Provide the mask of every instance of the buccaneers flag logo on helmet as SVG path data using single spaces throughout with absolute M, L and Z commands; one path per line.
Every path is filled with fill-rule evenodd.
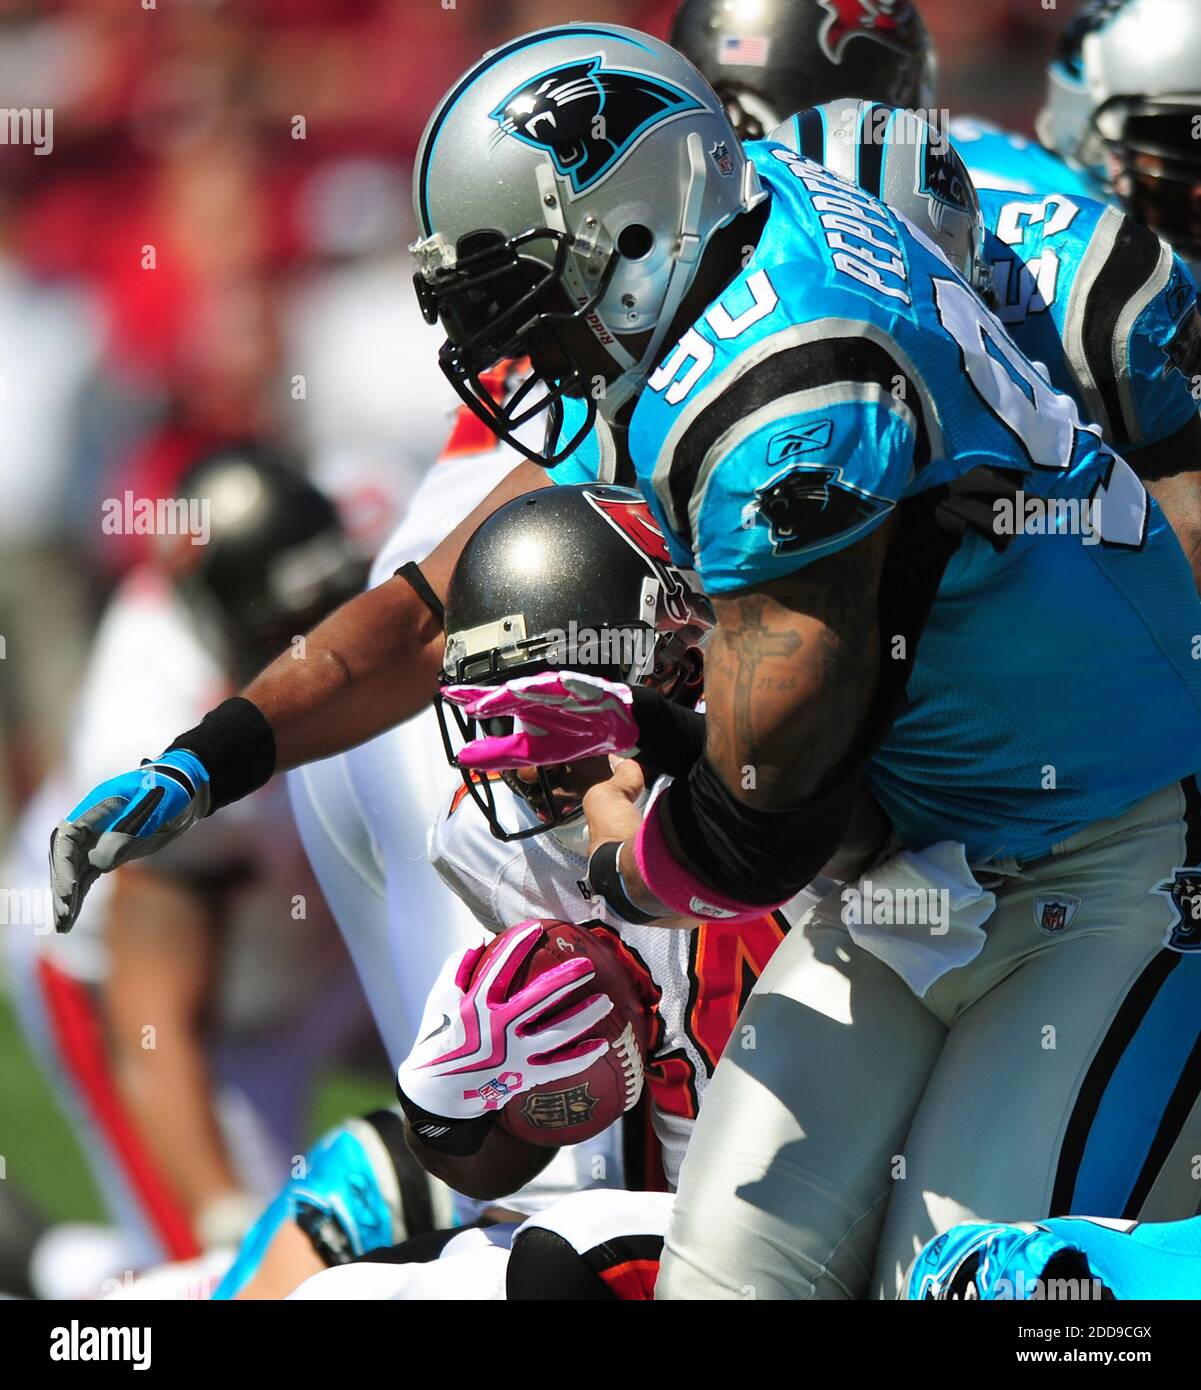
M 905 49 L 904 33 L 913 16 L 910 0 L 818 0 L 830 14 L 821 31 L 820 40 L 824 51 L 833 62 L 840 63 L 846 45 L 856 36 L 868 37 L 893 48 Z

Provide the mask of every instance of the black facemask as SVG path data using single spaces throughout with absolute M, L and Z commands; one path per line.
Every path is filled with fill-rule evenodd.
M 434 272 L 432 280 L 419 273 L 413 279 L 423 315 L 431 325 L 440 320 L 449 335 L 439 354 L 440 366 L 459 396 L 492 433 L 532 461 L 548 468 L 572 454 L 594 428 L 597 403 L 586 390 L 587 372 L 565 340 L 562 329 L 592 315 L 606 292 L 619 258 L 612 252 L 594 294 L 583 304 L 572 308 L 562 287 L 562 276 L 574 238 L 551 228 L 534 228 L 506 240 L 498 232 L 482 231 L 460 240 L 455 266 Z M 483 376 L 503 358 L 531 358 L 533 372 L 508 399 L 496 399 Z M 562 440 L 563 400 L 568 395 L 586 401 L 586 413 L 580 426 L 566 441 Z M 546 432 L 541 450 L 532 449 L 517 437 L 517 431 L 539 415 L 546 415 Z M 520 252 L 541 239 L 556 243 L 551 267 Z M 539 361 L 556 363 L 553 372 L 539 370 Z

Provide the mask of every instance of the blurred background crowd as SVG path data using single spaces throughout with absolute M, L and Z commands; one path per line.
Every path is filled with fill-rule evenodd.
M 429 110 L 450 82 L 485 49 L 516 33 L 572 18 L 624 23 L 666 36 L 674 0 L 146 0 L 0 0 L 0 107 L 52 110 L 52 138 L 43 154 L 27 144 L 0 143 L 0 846 L 37 787 L 60 761 L 97 619 L 121 578 L 146 558 L 146 536 L 106 534 L 99 523 L 105 498 L 168 496 L 197 452 L 231 439 L 273 439 L 296 449 L 340 507 L 347 529 L 366 555 L 385 536 L 443 443 L 455 400 L 436 367 L 437 334 L 422 323 L 410 288 L 408 168 Z M 1047 0 L 922 0 L 921 9 L 941 57 L 939 104 L 1029 133 L 1048 59 L 1071 5 Z M 0 1012 L 0 1159 L 45 1210 L 59 1217 L 96 1215 L 96 1200 L 7 1013 Z M 325 1096 L 326 1116 L 362 1101 Z

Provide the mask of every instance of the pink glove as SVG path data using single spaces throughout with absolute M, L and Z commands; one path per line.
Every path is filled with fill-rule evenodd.
M 506 931 L 476 979 L 471 977 L 489 944 L 484 943 L 448 958 L 429 996 L 416 1044 L 398 1070 L 398 1082 L 406 1097 L 431 1114 L 457 1120 L 478 1118 L 502 1107 L 510 1097 L 538 1085 L 577 1074 L 608 1051 L 610 1043 L 587 1035 L 614 1008 L 607 994 L 585 994 L 581 987 L 595 976 L 595 967 L 584 956 L 555 965 L 510 996 L 508 991 L 516 972 L 543 936 L 543 925 L 532 921 Z M 580 1001 L 543 1024 L 539 1020 L 575 992 Z
M 631 755 L 637 751 L 638 728 L 633 713 L 633 701 L 629 686 L 574 672 L 547 672 L 519 678 L 500 686 L 450 686 L 442 694 L 476 720 L 512 716 L 514 732 L 502 737 L 485 737 L 468 742 L 459 753 L 459 764 L 487 772 L 530 766 L 557 765 L 612 753 Z

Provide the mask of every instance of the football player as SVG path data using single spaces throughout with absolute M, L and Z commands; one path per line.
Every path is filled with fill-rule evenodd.
M 866 1292 L 877 1260 L 884 1281 L 909 1264 L 915 1237 L 932 1217 L 919 1193 L 970 1209 L 1009 1205 L 1023 1189 L 1038 1207 L 1098 1183 L 1121 1205 L 1144 1200 L 1159 1176 L 1158 1156 L 1181 1136 L 1173 1089 L 1184 1075 L 1196 1029 L 1185 1026 L 1159 1059 L 1171 1081 L 1155 1114 L 1093 1168 L 1096 1094 L 1117 1094 L 1135 983 L 1148 990 L 1165 970 L 1190 989 L 1177 913 L 1150 890 L 1168 878 L 1186 847 L 1192 748 L 1175 742 L 1158 770 L 1140 757 L 1115 760 L 1111 740 L 1088 732 L 1076 701 L 1068 718 L 1012 685 L 1016 661 L 1035 661 L 1065 686 L 1115 677 L 1115 650 L 1175 651 L 1145 695 L 1165 709 L 1181 700 L 1179 734 L 1187 745 L 1197 675 L 1189 669 L 1183 627 L 1168 637 L 1159 612 L 1119 633 L 1085 595 L 1112 595 L 1120 571 L 1134 609 L 1159 583 L 1171 584 L 1170 624 L 1192 625 L 1198 607 L 1186 563 L 1162 517 L 1127 466 L 1030 363 L 925 238 L 806 159 L 773 146 L 751 148 L 757 183 L 770 189 L 764 226 L 742 220 L 734 207 L 708 223 L 705 203 L 716 179 L 743 179 L 743 218 L 764 217 L 744 167 L 680 111 L 693 94 L 670 58 L 652 64 L 662 126 L 677 135 L 656 145 L 653 126 L 621 154 L 624 128 L 614 120 L 626 76 L 646 105 L 647 46 L 630 35 L 609 49 L 594 31 L 548 34 L 497 52 L 458 87 L 430 124 L 416 176 L 426 294 L 449 326 L 448 365 L 468 392 L 475 367 L 500 347 L 527 346 L 555 396 L 615 363 L 600 407 L 623 423 L 641 485 L 679 563 L 694 562 L 719 615 L 707 671 L 707 751 L 643 816 L 633 803 L 593 799 L 591 885 L 607 901 L 678 914 L 693 900 L 739 921 L 811 872 L 848 816 L 857 764 L 907 846 L 956 838 L 976 865 L 1005 875 L 977 968 L 947 971 L 918 997 L 850 937 L 836 907 L 788 936 L 751 997 L 749 1025 L 775 1033 L 775 1044 L 719 1069 L 687 1157 L 663 1274 L 669 1294 Z M 530 722 L 472 759 L 485 770 L 513 760 L 561 762 L 597 744 L 573 738 L 561 690 L 509 685 L 507 701 L 484 697 L 474 709 Z M 1102 501 L 1106 520 L 1094 536 L 1058 527 L 1008 542 L 972 522 L 987 478 L 1018 477 L 1027 496 Z M 888 609 L 932 559 L 944 501 L 965 527 L 935 569 L 933 607 L 911 667 L 876 663 L 874 633 L 907 634 Z M 438 178 L 476 111 L 499 127 L 512 206 L 508 219 L 492 200 L 485 225 L 459 163 L 455 190 Z M 1054 1006 L 1072 1013 L 1058 1032 L 1058 1051 L 1030 1077 L 1006 1076 L 989 1025 L 1016 1030 Z M 659 361 L 656 311 L 686 302 L 686 328 L 638 395 L 643 350 Z M 687 288 L 677 265 L 653 277 L 657 256 L 672 257 L 680 228 L 712 237 Z M 1034 901 L 1068 891 L 1073 921 L 1048 950 Z M 1022 1156 L 989 1163 L 985 1115 L 995 1124 L 1008 1105 Z M 939 1092 L 964 1073 L 983 1111 L 953 1126 Z M 944 203 L 951 188 L 929 147 L 908 171 L 923 195 Z M 1050 1114 L 1078 1109 L 1079 1121 L 1064 1136 L 1027 1121 L 1032 1084 Z M 581 135 L 580 120 L 604 91 L 609 147 Z M 909 1129 L 911 1181 L 893 1186 L 891 1160 Z M 842 1097 L 867 1098 L 864 1131 L 848 1124 Z M 849 1033 L 838 1026 L 848 985 L 862 1000 Z M 1072 593 L 1071 606 L 1037 601 L 1039 637 L 1030 628 L 1035 593 Z M 1016 651 L 970 635 L 1017 630 L 1024 636 Z M 1065 990 L 1087 951 L 1094 987 Z M 661 193 L 680 160 L 677 200 L 669 217 Z M 888 678 L 900 675 L 907 700 L 894 719 Z M 641 178 L 659 190 L 653 213 L 637 200 Z M 1125 886 L 1100 888 L 1120 858 Z M 797 1054 L 821 1057 L 817 1067 L 796 1068 Z M 517 168 L 528 159 L 525 206 Z
M 937 62 L 934 47 L 915 3 L 905 0 L 684 0 L 673 23 L 670 42 L 700 70 L 722 99 L 742 139 L 761 139 L 793 113 L 846 96 L 915 110 L 941 129 L 941 115 L 935 115 Z M 968 164 L 978 190 L 1102 197 L 1103 183 L 1046 134 L 1049 147 L 975 116 L 956 116 L 948 128 Z
M 955 257 L 955 237 L 980 237 L 978 290 L 1028 358 L 1042 367 L 1056 388 L 1074 399 L 1082 417 L 1100 427 L 1108 444 L 1120 451 L 1166 512 L 1201 584 L 1201 539 L 1195 497 L 1196 462 L 1201 453 L 1201 427 L 1195 393 L 1201 374 L 1201 319 L 1192 272 L 1169 245 L 1128 215 L 1093 199 L 1056 193 L 1032 201 L 997 192 L 974 193 L 965 185 L 974 230 L 902 177 L 889 181 L 887 152 L 876 162 L 861 157 L 865 143 L 879 141 L 885 145 L 927 137 L 904 114 L 866 102 L 841 101 L 793 117 L 774 131 L 771 138 L 877 193 L 889 207 L 910 219 Z M 955 148 L 944 148 L 952 179 L 966 179 Z
M 743 141 L 761 140 L 794 112 L 849 96 L 929 113 L 935 105 L 936 54 L 918 7 L 909 0 L 717 0 L 682 0 L 673 20 L 669 42 L 695 65 L 721 99 L 730 121 Z
M 111 1213 L 126 1238 L 119 1268 L 134 1268 L 236 1244 L 297 1149 L 315 1069 L 327 1055 L 364 1039 L 363 1000 L 290 822 L 282 782 L 275 782 L 150 865 L 131 865 L 100 885 L 73 937 L 55 937 L 49 920 L 11 923 L 6 935 L 18 988 L 13 991 L 26 1037 L 65 1105 Z M 43 871 L 45 808 L 61 800 L 63 783 L 94 780 L 135 759 L 144 739 L 166 739 L 361 586 L 364 568 L 331 504 L 278 449 L 239 445 L 198 460 L 183 479 L 170 513 L 179 526 L 155 537 L 155 559 L 130 572 L 104 612 L 84 680 L 69 759 L 27 811 L 4 874 L 10 889 L 36 882 Z
M 1105 919 L 1087 937 L 1101 981 L 1076 1001 L 1082 1014 L 1042 1082 L 1058 1110 L 1137 974 L 1158 960 L 1170 910 L 1137 882 L 1178 859 L 1184 799 L 1173 781 L 1198 764 L 1187 639 L 1197 603 L 1181 553 L 1135 477 L 1025 359 L 943 258 L 871 198 L 780 147 L 760 146 L 747 161 L 710 90 L 679 56 L 639 34 L 586 24 L 547 32 L 496 49 L 436 112 L 417 164 L 421 292 L 427 310 L 449 326 L 444 366 L 494 430 L 549 465 L 585 438 L 596 401 L 627 450 L 678 561 L 693 559 L 719 614 L 709 675 L 706 754 L 641 816 L 627 798 L 596 837 L 591 890 L 650 914 L 760 917 L 807 881 L 844 834 L 863 764 L 904 844 L 960 839 L 976 863 L 1018 861 L 1025 877 L 1002 887 L 998 918 L 1017 924 L 1026 890 L 1055 891 L 1048 865 L 1089 867 L 1096 820 L 1128 818 L 1105 835 L 1107 856 L 1140 846 L 1128 904 L 1108 889 L 1091 908 Z M 188 752 L 197 784 L 167 792 L 142 829 L 174 834 L 205 808 L 238 796 L 273 767 L 375 732 L 428 682 L 436 626 L 402 592 L 443 591 L 453 543 L 421 570 L 314 636 L 301 681 L 275 668 L 166 755 L 170 770 Z M 825 1192 L 797 1223 L 768 1241 L 777 1255 L 762 1288 L 804 1289 L 806 1263 L 839 1251 L 843 1287 L 864 1290 L 892 1155 L 940 1055 L 948 1025 L 848 938 L 846 955 L 883 995 L 853 1046 L 834 1048 L 832 1094 L 884 1091 L 868 1135 L 826 1113 L 804 1128 Z M 132 790 L 108 787 L 90 797 L 58 831 L 54 864 L 62 924 L 70 924 L 85 867 L 152 846 L 108 833 L 110 795 L 126 806 Z M 1090 548 L 1077 536 L 1023 534 L 994 552 L 991 502 L 1000 472 L 1042 502 L 1104 500 L 1105 534 Z M 533 758 L 526 728 L 505 755 L 557 764 L 631 739 L 631 720 L 599 743 L 563 739 L 544 686 L 505 691 L 510 717 L 535 707 L 550 735 Z M 1074 953 L 1058 941 L 1052 968 L 1006 969 L 1016 983 L 993 1003 L 1061 1001 Z M 763 1240 L 752 1219 L 739 1240 L 722 1192 L 722 1248 L 712 1278 L 738 1289 Z M 1155 707 L 1155 738 L 1115 760 L 1103 731 L 1131 700 Z M 500 406 L 481 378 L 498 358 L 528 351 L 536 368 L 528 387 Z M 1026 699 L 1031 682 L 1087 688 L 1095 717 Z M 829 965 L 791 933 L 783 959 L 836 992 Z M 1150 634 L 1139 597 L 1148 586 L 1164 594 L 1173 632 Z M 784 1099 L 779 1112 L 747 1127 L 771 1151 L 795 1119 Z M 975 635 L 1009 630 L 1039 620 L 1013 653 Z M 888 1017 L 909 1043 L 880 1050 L 869 1019 Z M 516 428 L 542 418 L 551 426 L 543 449 L 516 441 Z M 561 430 L 564 397 L 584 400 L 584 419 L 568 438 Z M 988 1190 L 993 1177 L 975 1151 L 952 1156 Z M 1077 595 L 1078 613 L 1038 599 L 1048 585 Z M 490 130 L 487 179 L 472 176 L 482 132 Z M 922 166 L 916 183 L 938 200 L 940 168 Z M 785 1011 L 823 1031 L 821 1008 Z M 808 1043 L 802 1035 L 769 1049 L 777 1059 Z M 1164 1076 L 1177 1072 L 1174 1037 L 1160 1060 Z M 715 1153 L 705 1163 L 717 1183 L 732 1177 Z M 901 1245 L 919 1214 L 901 1210 Z M 935 613 L 916 652 L 922 616 L 933 600 Z M 959 1026 L 969 1058 L 982 1045 Z M 1154 1140 L 1130 1126 L 1131 1145 Z
M 1047 100 L 1036 122 L 1041 140 L 1117 199 L 1134 218 L 1169 240 L 1181 255 L 1195 261 L 1201 254 L 1201 162 L 1195 136 L 1196 114 L 1201 97 L 1201 14 L 1191 0 L 1087 0 L 1066 28 L 1048 75 Z M 1153 42 L 1151 35 L 1164 35 L 1165 42 Z
M 692 577 L 669 564 L 664 543 L 640 494 L 620 487 L 588 485 L 544 491 L 500 509 L 471 537 L 456 568 L 446 608 L 446 683 L 489 682 L 566 667 L 643 692 L 664 691 L 673 711 L 646 742 L 639 759 L 648 781 L 691 751 L 681 729 L 701 687 L 703 641 L 712 625 L 712 612 Z M 501 932 L 529 918 L 606 921 L 654 981 L 656 1023 L 646 1074 L 657 1145 L 641 1166 L 644 1180 L 672 1187 L 713 1067 L 734 1025 L 743 995 L 790 925 L 831 886 L 817 882 L 784 910 L 738 931 L 705 921 L 667 929 L 625 921 L 586 894 L 586 830 L 581 799 L 587 788 L 611 774 L 605 757 L 567 767 L 524 770 L 485 780 L 465 772 L 430 830 L 430 862 L 487 931 Z M 394 1251 L 385 1267 L 352 1270 L 316 1280 L 301 1296 L 429 1297 L 445 1286 L 486 1289 L 501 1274 L 509 1296 L 534 1297 L 533 1275 L 554 1259 L 558 1276 L 619 1296 L 647 1295 L 670 1203 L 663 1194 L 598 1190 L 553 1201 L 523 1223 L 442 1245 L 437 1270 L 414 1264 L 417 1248 L 429 1253 L 429 1241 Z M 496 1128 L 491 1114 L 450 1119 L 441 1111 L 462 1111 L 462 1079 L 445 1078 L 442 1101 L 423 1088 L 421 1112 L 407 1099 L 410 1145 L 427 1169 L 455 1188 L 503 1202 L 550 1160 L 556 1149 L 524 1144 Z M 458 718 L 456 705 L 438 701 L 448 758 L 477 722 Z M 444 979 L 425 1009 L 434 1022 L 457 1005 Z M 416 1046 L 400 1070 L 402 1089 L 429 1049 Z M 297 1239 L 287 1232 L 273 1256 L 280 1264 Z M 292 1280 L 310 1271 L 312 1258 L 288 1263 Z M 249 1243 L 238 1263 L 259 1261 L 258 1240 Z M 353 1204 L 335 1199 L 321 1205 L 340 1214 Z M 626 1253 L 637 1251 L 638 1278 L 632 1280 Z M 518 1096 L 539 1077 L 528 1066 Z

